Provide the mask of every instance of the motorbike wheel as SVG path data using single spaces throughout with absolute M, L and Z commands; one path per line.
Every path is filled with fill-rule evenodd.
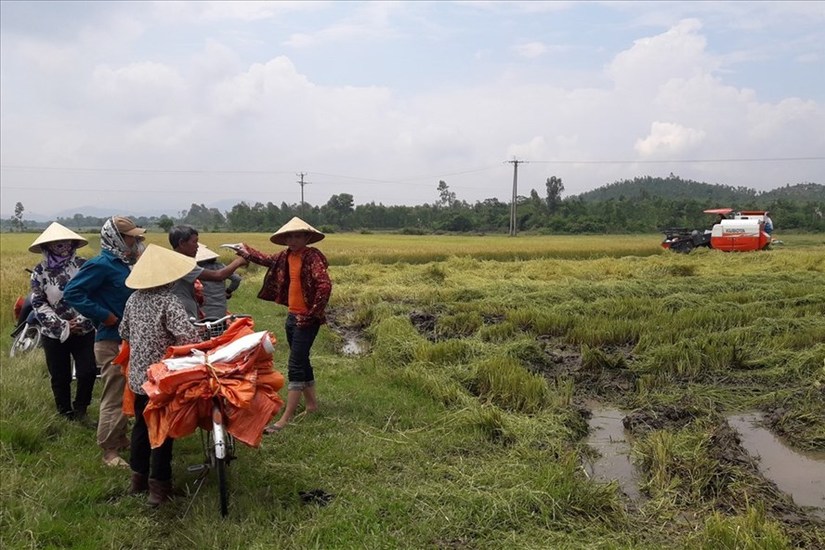
M 37 327 L 27 324 L 15 337 L 11 345 L 8 356 L 13 357 L 27 353 L 39 347 L 41 336 Z

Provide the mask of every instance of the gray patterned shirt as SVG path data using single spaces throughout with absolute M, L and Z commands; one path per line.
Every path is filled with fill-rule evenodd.
M 131 295 L 126 303 L 123 317 L 120 323 L 119 331 L 122 338 L 130 343 L 129 374 L 129 384 L 132 391 L 138 394 L 145 394 L 142 386 L 147 380 L 148 367 L 162 359 L 168 347 L 174 345 L 184 345 L 200 341 L 198 333 L 194 326 L 189 322 L 187 313 L 178 297 L 173 294 L 171 284 L 160 287 L 138 290 Z

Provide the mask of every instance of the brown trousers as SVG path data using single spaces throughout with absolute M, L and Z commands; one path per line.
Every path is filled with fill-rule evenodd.
M 101 397 L 97 435 L 97 443 L 104 451 L 120 449 L 129 447 L 130 441 L 127 435 L 127 419 L 122 410 L 123 396 L 126 380 L 121 371 L 121 366 L 112 364 L 119 351 L 119 342 L 110 340 L 95 341 L 94 350 L 97 364 L 100 366 L 103 389 Z

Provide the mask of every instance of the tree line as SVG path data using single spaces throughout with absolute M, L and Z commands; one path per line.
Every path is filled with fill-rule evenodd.
M 518 195 L 515 207 L 517 231 L 540 234 L 651 233 L 670 227 L 708 228 L 714 219 L 702 211 L 710 208 L 729 207 L 739 210 L 756 209 L 769 211 L 778 230 L 825 231 L 825 186 L 811 183 L 798 184 L 762 193 L 746 188 L 715 185 L 685 180 L 671 174 L 664 178 L 643 177 L 617 182 L 581 195 L 563 198 L 564 186 L 561 179 L 554 176 L 547 179 L 541 192 L 531 188 L 529 195 Z M 177 216 L 137 217 L 135 222 L 146 227 L 158 227 L 164 231 L 179 223 L 190 224 L 204 232 L 272 232 L 296 215 L 325 232 L 348 231 L 392 231 L 411 234 L 444 233 L 508 233 L 511 217 L 511 204 L 492 198 L 471 203 L 458 199 L 443 179 L 436 187 L 436 199 L 430 204 L 410 206 L 369 203 L 356 205 L 352 193 L 333 194 L 324 205 L 239 202 L 226 212 L 200 204 L 193 204 Z M 77 229 L 99 228 L 106 219 L 75 214 L 73 218 L 57 218 L 58 223 Z M 21 229 L 23 223 L 19 215 L 23 208 L 20 204 L 16 218 L 5 222 L 6 227 Z

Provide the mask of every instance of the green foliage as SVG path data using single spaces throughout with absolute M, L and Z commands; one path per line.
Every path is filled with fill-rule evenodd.
M 374 344 L 372 349 L 375 358 L 380 364 L 390 367 L 403 367 L 415 360 L 418 349 L 426 345 L 426 340 L 420 336 L 407 318 L 399 317 L 391 317 L 380 322 L 370 328 L 369 333 Z
M 768 209 L 779 230 L 825 231 L 825 184 L 803 183 L 758 194 L 754 189 L 695 182 L 672 175 L 668 177 L 642 177 L 616 182 L 579 195 L 563 198 L 564 185 L 559 177 L 548 177 L 541 192 L 531 189 L 528 197 L 520 197 L 517 207 L 518 232 L 530 231 L 540 234 L 624 234 L 657 232 L 666 227 L 707 228 L 711 220 L 702 210 L 727 206 L 739 209 Z M 409 235 L 422 235 L 442 232 L 463 233 L 509 233 L 510 205 L 492 198 L 470 204 L 459 199 L 444 181 L 439 181 L 438 199 L 431 204 L 410 206 L 367 203 L 355 205 L 355 197 L 347 193 L 333 194 L 325 205 L 317 206 L 307 204 L 239 203 L 226 212 L 196 204 L 181 212 L 176 223 L 187 223 L 203 231 L 258 231 L 271 233 L 296 215 L 314 226 L 328 230 L 387 230 Z M 104 219 L 76 214 L 74 218 L 56 220 L 69 227 L 98 230 Z M 152 216 L 135 219 L 139 225 L 148 227 L 163 224 L 161 217 Z M 2 227 L 20 231 L 24 223 L 21 217 L 2 221 Z M 28 227 L 43 227 L 47 225 L 25 221 Z
M 472 336 L 482 325 L 483 321 L 481 315 L 478 311 L 471 311 L 469 312 L 462 312 L 452 315 L 445 315 L 439 318 L 436 327 L 436 332 L 440 337 L 447 338 L 459 338 Z
M 503 343 L 514 339 L 520 334 L 520 330 L 510 321 L 505 321 L 505 322 L 484 326 L 479 330 L 478 335 L 481 340 L 486 342 Z
M 515 359 L 494 357 L 478 363 L 475 367 L 475 371 L 467 382 L 468 389 L 483 400 L 494 404 L 506 410 L 528 414 L 536 413 L 548 404 L 550 397 L 547 385 L 543 377 L 529 373 Z
M 793 547 L 783 531 L 781 526 L 765 517 L 764 510 L 758 506 L 748 507 L 744 514 L 733 516 L 725 516 L 718 512 L 714 513 L 705 520 L 703 531 L 688 543 L 688 548 L 699 550 L 783 550 Z
M 706 444 L 707 439 L 704 434 L 697 432 L 685 432 L 657 431 L 638 443 L 634 449 L 640 459 L 643 470 L 647 473 L 648 479 L 644 486 L 645 490 L 654 498 L 667 497 L 680 500 L 679 505 L 696 501 L 708 480 L 705 475 L 714 471 L 715 465 L 703 461 L 707 459 L 701 448 Z M 692 476 L 696 472 L 703 478 L 695 485 Z
M 419 361 L 441 365 L 450 365 L 463 363 L 478 355 L 480 351 L 479 345 L 463 340 L 445 340 L 433 343 L 425 343 L 417 347 L 415 351 L 415 359 Z

